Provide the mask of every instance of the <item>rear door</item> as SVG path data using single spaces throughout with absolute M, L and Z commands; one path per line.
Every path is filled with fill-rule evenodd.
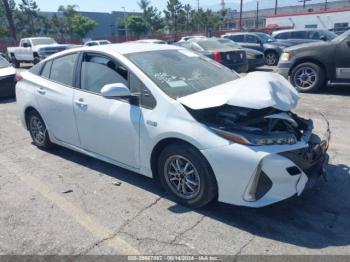
M 113 58 L 99 53 L 85 53 L 80 64 L 80 89 L 76 89 L 74 93 L 74 109 L 76 121 L 82 148 L 103 157 L 116 161 L 134 168 L 139 168 L 139 143 L 141 110 L 138 104 L 127 98 L 106 98 L 101 95 L 101 90 L 104 85 L 115 83 L 122 83 L 129 87 L 129 72 L 124 66 Z
M 41 75 L 42 80 L 36 87 L 37 96 L 37 101 L 39 105 L 39 110 L 51 133 L 59 141 L 72 145 L 79 146 L 80 144 L 78 136 L 72 104 L 75 82 L 75 71 L 78 53 L 62 56 L 46 62 L 42 70 Z

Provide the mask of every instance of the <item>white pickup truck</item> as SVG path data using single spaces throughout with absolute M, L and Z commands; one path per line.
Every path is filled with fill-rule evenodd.
M 47 37 L 35 37 L 31 38 L 23 38 L 20 42 L 19 47 L 7 47 L 7 54 L 10 61 L 16 68 L 20 67 L 21 62 L 37 64 L 41 60 L 55 53 L 65 50 L 74 46 L 75 45 L 58 44 L 54 39 Z

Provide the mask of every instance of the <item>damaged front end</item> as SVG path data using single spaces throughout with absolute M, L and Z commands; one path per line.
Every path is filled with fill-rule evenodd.
M 314 120 L 303 118 L 290 111 L 284 111 L 271 107 L 260 109 L 253 109 L 228 105 L 195 110 L 185 107 L 188 111 L 197 121 L 206 126 L 216 134 L 232 142 L 245 145 L 257 152 L 265 152 L 245 187 L 244 191 L 241 195 L 245 203 L 250 201 L 252 206 L 266 205 L 282 200 L 296 194 L 300 195 L 306 187 L 312 186 L 318 177 L 325 174 L 325 168 L 328 163 L 328 159 L 327 151 L 329 144 L 330 136 L 329 123 L 322 115 L 321 118 L 325 120 L 326 126 L 326 132 L 323 139 L 314 133 Z
M 313 125 L 312 120 L 307 120 L 302 118 L 291 112 L 285 112 L 274 108 L 254 109 L 226 105 L 221 106 L 197 110 L 187 109 L 194 118 L 199 122 L 209 127 L 215 133 L 233 142 L 253 146 L 295 144 L 303 139 L 309 139 L 312 133 Z

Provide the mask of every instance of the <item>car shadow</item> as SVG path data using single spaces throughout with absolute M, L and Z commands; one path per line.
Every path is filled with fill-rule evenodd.
M 205 207 L 194 210 L 178 204 L 175 204 L 168 209 L 172 212 L 176 213 L 197 212 L 205 216 L 239 229 L 249 232 L 253 235 L 278 241 L 302 247 L 317 249 L 333 246 L 346 246 L 350 244 L 350 208 L 350 195 L 348 189 L 350 185 L 350 167 L 345 165 L 330 165 L 326 168 L 329 174 L 327 182 L 321 178 L 312 190 L 304 192 L 301 197 L 295 197 L 273 205 L 258 209 L 237 206 L 215 202 Z M 134 173 L 118 167 L 61 147 L 56 147 L 48 152 L 67 160 L 89 168 L 103 174 L 133 185 L 163 197 L 167 198 L 167 195 L 154 180 Z
M 8 104 L 16 102 L 16 98 L 14 97 L 0 97 L 0 104 Z
M 327 86 L 321 89 L 318 94 L 323 95 L 333 95 L 346 96 L 350 96 L 350 85 L 348 86 Z

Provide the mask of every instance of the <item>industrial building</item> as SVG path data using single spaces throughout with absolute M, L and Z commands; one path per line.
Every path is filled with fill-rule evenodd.
M 332 29 L 335 27 L 340 26 L 344 27 L 346 23 L 350 24 L 350 0 L 340 0 L 342 1 L 312 4 L 307 4 L 304 9 L 304 5 L 300 5 L 280 7 L 276 10 L 273 8 L 245 11 L 242 14 L 242 28 L 247 30 L 251 29 L 267 27 L 276 27 L 274 26 L 286 27 L 303 28 L 312 27 Z M 226 29 L 239 29 L 239 23 L 240 13 L 236 10 L 232 10 L 228 15 L 228 22 L 225 26 Z M 308 19 L 313 16 L 313 21 Z

